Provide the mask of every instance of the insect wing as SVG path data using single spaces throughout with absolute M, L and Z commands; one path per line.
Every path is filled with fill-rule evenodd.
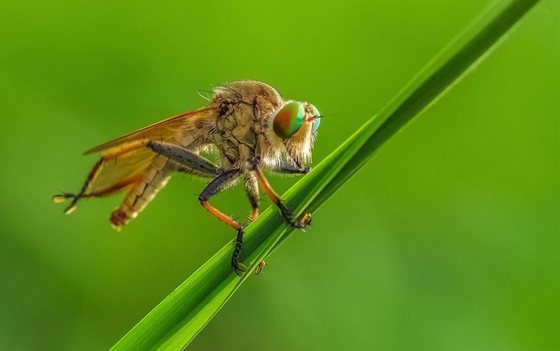
M 175 116 L 141 129 L 88 150 L 86 154 L 101 152 L 103 157 L 91 172 L 88 180 L 87 193 L 97 196 L 104 196 L 122 189 L 142 180 L 147 169 L 158 155 L 146 146 L 149 141 L 165 141 L 186 146 L 185 141 L 198 139 L 204 132 L 198 126 L 212 125 L 216 110 L 212 108 L 204 108 Z
M 183 134 L 187 132 L 189 128 L 195 126 L 197 120 L 206 119 L 211 119 L 215 114 L 215 110 L 212 106 L 184 113 L 171 117 L 138 130 L 121 137 L 97 146 L 86 151 L 85 154 L 89 154 L 99 152 L 106 151 L 124 144 L 141 140 L 147 141 L 147 140 L 175 142 Z

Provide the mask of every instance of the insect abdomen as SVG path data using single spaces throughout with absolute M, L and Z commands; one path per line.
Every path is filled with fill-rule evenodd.
M 137 216 L 148 204 L 156 195 L 161 188 L 165 186 L 175 166 L 167 157 L 158 155 L 146 169 L 144 172 L 142 181 L 139 182 L 132 186 L 118 209 L 112 212 L 110 219 L 112 225 L 118 230 L 128 223 L 130 219 L 136 218 Z

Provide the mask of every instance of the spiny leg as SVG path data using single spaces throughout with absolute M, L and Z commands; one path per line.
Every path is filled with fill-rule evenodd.
M 310 213 L 305 213 L 299 220 L 293 220 L 291 211 L 282 201 L 277 193 L 273 190 L 268 181 L 258 166 L 258 162 L 255 160 L 252 165 L 252 169 L 260 185 L 271 200 L 280 210 L 283 217 L 286 221 L 288 223 L 292 226 L 299 229 L 303 229 L 310 225 L 312 219 Z
M 65 212 L 66 214 L 70 214 L 75 210 L 77 201 L 82 198 L 99 197 L 104 197 L 118 192 L 125 188 L 142 180 L 141 175 L 136 177 L 132 177 L 116 184 L 108 188 L 99 191 L 83 194 L 78 194 L 64 193 L 57 195 L 53 196 L 53 201 L 56 203 L 60 203 L 69 198 L 72 198 L 72 202 Z
M 51 200 L 56 203 L 61 203 L 67 199 L 72 199 L 69 205 L 65 210 L 65 214 L 70 214 L 75 211 L 77 203 L 81 198 L 85 198 L 90 197 L 90 194 L 86 194 L 87 191 L 90 185 L 97 176 L 101 170 L 104 160 L 102 156 L 96 163 L 88 175 L 85 182 L 80 190 L 78 194 L 69 193 L 63 192 L 65 193 L 54 195 Z
M 209 213 L 237 231 L 235 250 L 232 255 L 231 264 L 232 268 L 237 275 L 241 276 L 246 269 L 246 267 L 240 262 L 240 258 L 243 241 L 243 228 L 241 224 L 208 203 L 209 199 L 225 189 L 230 185 L 241 175 L 241 171 L 238 169 L 232 169 L 224 172 L 209 183 L 199 196 L 199 201 L 201 204 Z
M 272 168 L 272 171 L 279 173 L 286 174 L 307 174 L 311 170 L 309 166 L 302 166 L 298 163 L 294 161 L 293 162 L 281 161 L 276 166 Z M 290 211 L 280 200 L 280 206 L 281 210 L 284 209 L 283 213 L 285 219 L 287 217 L 284 214 L 288 214 L 288 222 L 290 222 Z M 308 223 L 304 226 L 308 226 L 311 222 L 311 215 L 308 213 L 304 215 L 303 220 L 300 224 Z M 277 197 L 276 193 L 271 189 L 270 189 L 275 196 Z M 271 187 L 267 181 L 268 186 Z M 295 226 L 299 228 L 298 224 Z
M 178 145 L 164 142 L 157 142 L 153 141 L 147 145 L 155 152 L 165 156 L 176 162 L 182 167 L 177 170 L 195 175 L 214 178 L 203 191 L 199 196 L 199 200 L 202 206 L 211 214 L 237 231 L 236 244 L 232 257 L 231 264 L 234 271 L 237 275 L 242 275 L 246 268 L 239 260 L 241 252 L 243 240 L 243 228 L 240 223 L 220 211 L 208 203 L 209 199 L 225 189 L 239 177 L 241 173 L 239 169 L 225 171 L 212 163 L 203 157 L 190 151 Z
M 83 198 L 105 196 L 118 191 L 129 185 L 133 182 L 131 177 L 130 183 L 126 180 L 114 185 L 107 189 L 93 193 L 87 193 L 90 186 L 98 176 L 103 168 L 104 163 L 110 160 L 116 159 L 116 158 L 129 152 L 143 147 L 147 144 L 147 140 L 137 140 L 121 147 L 119 147 L 105 154 L 96 162 L 79 192 L 76 194 L 64 192 L 65 193 L 54 195 L 51 200 L 56 203 L 61 203 L 68 199 L 72 199 L 71 203 L 65 210 L 65 214 L 71 214 L 75 210 L 78 201 Z
M 225 171 L 203 157 L 185 148 L 178 145 L 165 142 L 161 142 L 151 141 L 148 145 L 153 151 L 164 156 L 165 156 L 178 163 L 181 167 L 179 171 L 195 175 L 214 178 L 224 173 Z

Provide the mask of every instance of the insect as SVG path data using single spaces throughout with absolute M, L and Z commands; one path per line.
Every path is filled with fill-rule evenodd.
M 306 102 L 284 100 L 276 90 L 263 82 L 247 80 L 229 82 L 212 90 L 213 96 L 208 106 L 174 116 L 88 150 L 86 154 L 101 153 L 101 157 L 93 167 L 79 193 L 64 193 L 53 196 L 53 202 L 71 201 L 65 212 L 71 214 L 81 199 L 106 196 L 122 191 L 127 192 L 119 208 L 113 211 L 110 217 L 111 223 L 118 231 L 140 213 L 167 182 L 173 173 L 180 172 L 211 179 L 197 199 L 204 209 L 237 232 L 235 248 L 231 260 L 232 269 L 239 276 L 246 270 L 240 259 L 244 233 L 242 224 L 208 203 L 212 197 L 238 182 L 242 182 L 252 208 L 248 221 L 254 221 L 259 215 L 259 186 L 279 209 L 282 216 L 293 227 L 304 228 L 311 223 L 311 216 L 308 212 L 296 220 L 266 179 L 263 170 L 293 174 L 306 174 L 311 170 L 307 165 L 311 159 L 312 149 L 322 117 L 316 107 Z M 208 153 L 217 154 L 219 161 L 217 165 L 204 156 Z

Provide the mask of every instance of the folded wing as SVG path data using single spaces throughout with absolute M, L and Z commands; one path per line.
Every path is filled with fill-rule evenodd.
M 85 195 L 102 196 L 123 189 L 142 180 L 145 176 L 146 171 L 157 156 L 147 145 L 150 141 L 163 141 L 179 145 L 192 150 L 205 145 L 208 141 L 209 134 L 215 125 L 216 111 L 212 106 L 174 116 L 121 137 L 95 147 L 84 153 L 88 154 L 100 152 L 102 157 L 90 174 L 83 190 Z

